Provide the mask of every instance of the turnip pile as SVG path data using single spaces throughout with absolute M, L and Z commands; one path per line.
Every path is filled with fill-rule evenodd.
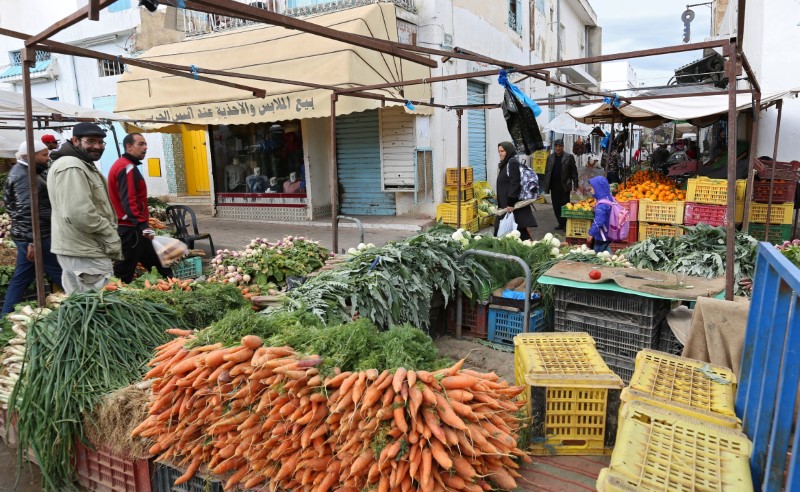
M 244 336 L 240 345 L 226 348 L 219 344 L 186 348 L 193 338 L 190 332 L 180 332 L 181 336 L 158 348 L 147 377 L 154 380 L 148 418 L 134 430 L 133 435 L 156 440 L 150 450 L 160 460 L 169 460 L 187 468 L 176 484 L 185 483 L 202 467 L 228 477 L 224 488 L 268 486 L 275 490 L 357 491 L 367 488 L 422 491 L 512 489 L 516 487 L 515 457 L 526 456 L 516 445 L 519 403 L 512 400 L 523 389 L 500 382 L 497 376 L 462 369 L 463 360 L 448 368 L 433 372 L 403 369 L 326 372 L 322 356 L 303 356 L 289 347 L 264 347 L 259 336 Z

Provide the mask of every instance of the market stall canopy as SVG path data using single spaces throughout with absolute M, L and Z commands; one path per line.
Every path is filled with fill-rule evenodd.
M 15 158 L 15 153 L 18 151 L 20 144 L 26 140 L 26 133 L 22 130 L 2 129 L 4 130 L 0 130 L 0 158 Z M 34 140 L 39 140 L 45 134 L 53 134 L 53 130 L 34 130 Z M 63 140 L 64 137 L 58 136 L 58 140 Z
M 48 116 L 57 114 L 68 119 L 73 118 L 103 120 L 125 121 L 129 119 L 121 115 L 75 105 L 63 102 L 43 99 L 32 98 L 32 107 L 34 115 L 43 116 Z M 0 121 L 3 117 L 14 116 L 20 116 L 24 114 L 24 99 L 23 94 L 9 91 L 0 91 Z
M 657 126 L 665 121 L 684 120 L 699 126 L 705 126 L 707 118 L 717 116 L 728 112 L 728 95 L 711 94 L 698 96 L 678 97 L 663 99 L 640 99 L 628 102 L 622 101 L 618 107 L 604 102 L 591 104 L 572 109 L 568 111 L 576 120 L 586 123 L 609 123 L 613 119 L 618 122 L 627 119 L 644 126 Z M 789 90 L 762 94 L 761 103 L 766 104 L 775 100 L 787 97 L 794 97 L 800 92 L 800 88 Z M 741 111 L 752 107 L 752 98 L 750 94 L 736 94 L 736 100 L 737 110 Z M 697 86 L 683 87 L 694 92 L 700 91 Z M 644 95 L 656 95 L 653 93 L 645 93 Z
M 576 121 L 570 114 L 565 112 L 559 115 L 542 128 L 543 133 L 551 131 L 555 133 L 570 135 L 588 136 L 592 131 L 594 127 Z
M 202 69 L 221 70 L 346 88 L 362 85 L 431 77 L 429 68 L 368 49 L 281 27 L 260 25 L 247 28 L 222 32 L 187 41 L 154 47 L 143 54 L 140 59 L 194 67 L 202 74 Z M 137 67 L 129 67 L 118 82 L 116 112 L 137 120 L 167 120 L 200 125 L 243 124 L 330 116 L 330 90 L 305 88 L 301 86 L 204 74 L 211 78 L 241 83 L 266 90 L 267 97 L 262 99 L 242 90 L 188 79 Z M 318 16 L 308 21 L 345 32 L 368 36 L 383 40 L 397 41 L 397 24 L 394 4 L 379 3 Z M 336 106 L 338 115 L 382 107 L 382 101 L 353 97 L 340 97 Z M 411 101 L 429 101 L 431 88 L 425 85 L 378 91 L 384 95 Z M 177 131 L 175 127 L 147 125 L 148 130 Z M 431 114 L 430 108 L 417 106 L 414 114 Z M 403 105 L 386 101 L 385 105 Z

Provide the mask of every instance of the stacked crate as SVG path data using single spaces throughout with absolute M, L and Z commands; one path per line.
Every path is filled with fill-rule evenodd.
M 795 190 L 798 181 L 782 180 L 776 179 L 772 185 L 772 180 L 756 180 L 753 184 L 753 194 L 749 217 L 751 223 L 748 229 L 749 234 L 760 241 L 767 241 L 777 243 L 792 239 L 792 226 Z M 767 217 L 767 210 L 770 199 L 770 187 L 772 187 L 772 203 L 770 211 L 770 230 L 769 238 L 765 238 Z
M 488 328 L 487 339 L 492 342 L 509 345 L 513 345 L 515 336 L 523 333 L 524 308 L 505 306 L 490 304 L 488 314 Z M 545 313 L 543 309 L 537 309 L 531 308 L 529 316 L 528 332 L 540 332 L 544 330 L 545 326 Z
M 600 455 L 609 454 L 614 444 L 620 393 L 623 383 L 604 362 L 596 350 L 594 340 L 587 333 L 543 333 L 539 334 L 522 334 L 514 337 L 515 371 L 516 384 L 525 388 L 518 398 L 526 403 L 521 409 L 530 422 L 529 437 L 531 455 Z
M 589 236 L 588 232 L 594 218 L 594 212 L 570 210 L 564 205 L 561 215 L 567 219 L 566 235 L 568 244 L 582 244 Z M 630 224 L 629 234 L 626 241 L 616 242 L 611 243 L 610 247 L 613 252 L 623 249 L 637 242 L 638 238 L 638 200 L 630 200 L 625 202 L 619 202 L 622 207 L 629 210 Z
M 656 491 L 689 490 L 754 490 L 749 463 L 752 444 L 741 431 L 741 423 L 734 411 L 736 378 L 730 369 L 651 350 L 643 350 L 636 358 L 635 370 L 629 387 L 622 390 L 618 424 L 618 434 L 609 467 L 602 470 L 597 481 L 597 491 L 622 491 L 645 490 Z
M 479 222 L 477 210 L 477 201 L 474 196 L 473 179 L 473 169 L 469 167 L 462 167 L 459 174 L 459 168 L 447 168 L 445 179 L 445 195 L 446 203 L 438 204 L 436 221 L 458 228 L 463 228 L 475 234 L 479 229 Z M 461 219 L 459 224 L 458 217 L 458 200 L 460 194 L 461 200 Z
M 652 237 L 665 236 L 676 236 L 682 234 L 682 230 L 679 226 L 683 224 L 684 218 L 684 214 L 685 202 L 681 201 L 666 202 L 641 199 L 638 204 L 638 220 L 639 225 L 638 240 L 644 240 Z
M 557 286 L 555 293 L 555 312 L 554 331 L 559 332 L 586 332 L 594 338 L 598 351 L 606 362 L 625 382 L 629 381 L 633 373 L 636 354 L 643 349 L 657 348 L 660 340 L 659 328 L 669 311 L 670 301 L 661 299 L 631 295 L 610 291 L 572 288 Z

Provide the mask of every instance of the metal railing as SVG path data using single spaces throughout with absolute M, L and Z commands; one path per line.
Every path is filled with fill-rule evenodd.
M 800 489 L 800 428 L 792 434 L 793 424 L 796 420 L 794 413 L 800 379 L 800 283 L 800 271 L 769 243 L 759 243 L 752 297 L 747 323 L 736 402 L 736 414 L 742 419 L 744 432 L 752 440 L 751 470 L 755 490 L 769 492 L 783 490 L 791 491 Z M 790 439 L 792 452 L 789 459 Z
M 338 215 L 335 220 L 336 234 L 338 238 L 338 234 L 339 222 L 342 220 L 349 221 L 355 223 L 359 230 L 360 238 L 360 243 L 364 243 L 365 239 L 365 236 L 363 224 L 360 219 L 343 215 Z M 343 255 L 346 249 L 342 248 L 342 253 Z
M 330 12 L 372 4 L 388 2 L 413 13 L 417 12 L 415 0 L 264 0 L 260 1 L 244 0 L 234 0 L 241 3 L 289 16 L 298 17 Z M 233 17 L 215 14 L 211 14 L 182 9 L 182 28 L 187 37 L 198 36 L 215 32 L 231 30 L 253 25 L 257 23 Z

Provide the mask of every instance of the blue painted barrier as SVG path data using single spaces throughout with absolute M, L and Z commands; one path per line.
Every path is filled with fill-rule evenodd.
M 736 404 L 736 412 L 743 422 L 743 430 L 753 443 L 751 466 L 754 489 L 768 492 L 784 490 L 784 476 L 786 491 L 800 490 L 800 432 L 796 431 L 793 438 L 791 459 L 787 456 L 795 414 L 794 413 L 800 379 L 800 271 L 769 243 L 760 243 L 758 247 L 753 292 L 747 323 Z

